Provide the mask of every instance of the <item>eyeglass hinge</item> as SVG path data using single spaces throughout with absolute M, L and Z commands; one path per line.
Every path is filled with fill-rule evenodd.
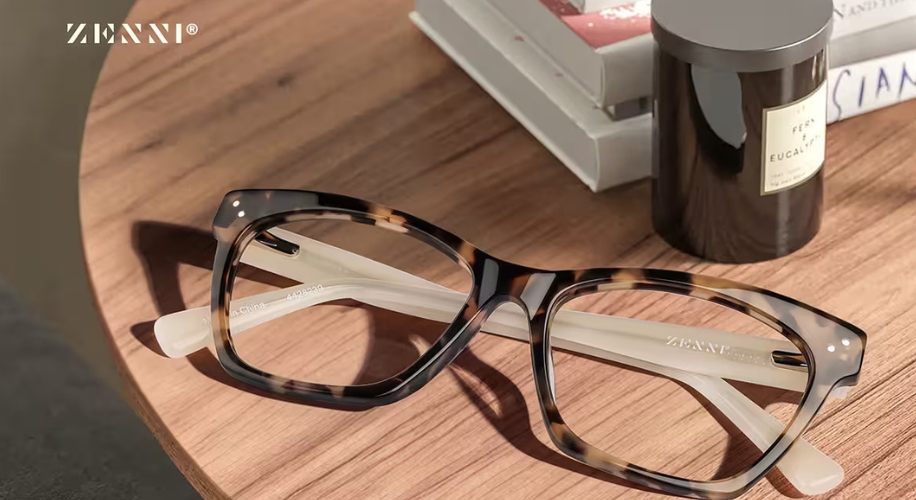
M 255 237 L 256 241 L 270 248 L 291 256 L 297 255 L 300 249 L 299 245 L 280 238 L 267 231 L 263 231 Z
M 772 351 L 772 359 L 774 364 L 781 365 L 784 367 L 800 371 L 807 371 L 807 361 L 803 354 L 799 353 L 784 351 Z

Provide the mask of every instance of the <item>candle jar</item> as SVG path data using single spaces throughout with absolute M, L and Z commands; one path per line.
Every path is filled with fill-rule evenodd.
M 652 203 L 654 228 L 672 247 L 709 260 L 736 263 L 756 262 L 786 255 L 809 243 L 820 227 L 823 199 L 823 172 L 827 108 L 826 49 L 832 26 L 832 0 L 652 0 L 652 30 L 655 41 L 654 62 Z

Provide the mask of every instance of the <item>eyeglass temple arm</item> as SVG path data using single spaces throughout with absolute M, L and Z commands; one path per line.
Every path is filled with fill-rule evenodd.
M 804 392 L 807 381 L 806 372 L 761 364 L 748 364 L 742 360 L 751 355 L 735 349 L 734 358 L 722 357 L 726 345 L 719 343 L 718 337 L 735 334 L 708 329 L 669 325 L 647 321 L 581 312 L 560 311 L 553 320 L 551 327 L 551 344 L 555 347 L 602 358 L 615 354 L 674 369 L 800 392 Z M 368 278 L 335 278 L 232 300 L 230 314 L 231 334 L 235 336 L 253 327 L 311 306 L 337 300 L 348 299 L 407 315 L 443 323 L 451 323 L 464 302 L 464 295 L 450 290 L 389 282 Z M 164 353 L 171 357 L 182 357 L 210 344 L 209 308 L 202 307 L 164 316 L 156 322 L 155 333 Z M 484 332 L 529 342 L 527 319 L 521 310 L 513 308 L 500 308 L 489 316 L 483 327 Z M 702 351 L 680 347 L 671 334 L 672 330 L 682 336 L 702 340 L 716 349 Z M 753 342 L 769 349 L 774 340 L 753 338 Z
M 285 231 L 272 230 L 273 234 L 267 233 L 257 240 L 273 251 L 252 244 L 246 252 L 244 263 L 304 282 L 306 278 L 326 282 L 334 293 L 315 298 L 319 303 L 342 298 L 357 298 L 366 303 L 430 319 L 450 322 L 457 305 L 449 301 L 464 300 L 462 295 L 380 263 Z M 783 425 L 720 378 L 669 366 L 672 360 L 713 353 L 689 350 L 662 352 L 657 347 L 672 349 L 670 345 L 654 344 L 656 363 L 626 356 L 618 352 L 620 345 L 647 334 L 647 329 L 658 330 L 658 325 L 650 322 L 562 311 L 552 327 L 552 343 L 559 348 L 590 354 L 659 373 L 692 386 L 715 405 L 759 446 L 767 447 L 781 432 Z M 823 493 L 842 481 L 843 471 L 836 463 L 800 439 L 780 462 L 783 474 L 804 494 Z M 168 355 L 180 357 L 207 345 L 210 334 L 208 309 L 201 308 L 163 317 L 156 323 L 156 335 Z M 304 285 L 273 293 L 279 295 L 271 299 L 266 294 L 233 301 L 234 309 L 242 310 L 241 316 L 231 319 L 233 334 L 305 306 L 314 300 L 288 302 L 286 297 L 292 293 L 307 297 L 314 293 L 314 287 Z M 523 315 L 513 310 L 499 310 L 491 316 L 484 330 L 525 341 L 529 339 Z M 444 309 L 420 311 L 417 304 L 431 304 L 434 287 L 440 300 L 446 300 Z M 358 279 L 357 286 L 348 286 L 340 280 L 340 276 L 371 276 L 374 280 Z M 687 330 L 692 334 L 708 332 L 736 337 L 747 337 L 727 332 L 675 327 Z M 804 373 L 795 372 L 795 380 L 785 379 L 786 388 L 798 388 L 798 380 L 806 380 Z M 786 341 L 785 356 L 797 356 L 797 350 Z M 425 290 L 410 286 L 396 287 L 397 282 L 420 283 Z M 267 317 L 256 306 L 272 303 Z M 386 292 L 371 299 L 365 292 L 373 290 Z M 596 332 L 593 321 L 602 320 Z M 618 343 L 601 340 L 616 337 Z M 581 321 L 567 320 L 571 314 Z M 669 332 L 671 326 L 665 325 L 662 331 Z M 610 318 L 616 325 L 606 324 Z M 443 310 L 450 317 L 442 318 Z M 276 309 L 276 304 L 286 305 Z
M 756 384 L 803 392 L 807 383 L 807 371 L 804 358 L 791 342 L 715 330 L 564 310 L 555 315 L 551 329 L 551 338 L 555 346 L 570 337 L 582 349 L 595 349 L 622 354 L 658 364 Z M 420 297 L 413 288 L 405 288 L 401 296 L 389 299 L 386 308 L 417 316 L 417 309 L 430 304 L 428 290 L 446 292 L 439 303 L 440 315 L 453 316 L 465 300 L 464 295 L 387 265 L 287 231 L 273 229 L 256 237 L 258 244 L 250 244 L 242 257 L 242 263 L 312 286 L 325 285 L 346 278 L 379 280 L 390 285 L 400 284 L 419 287 Z M 203 321 L 210 317 L 208 312 L 198 323 L 184 323 L 185 328 L 162 330 L 161 346 L 168 356 L 181 357 L 209 344 L 210 328 Z M 483 330 L 490 333 L 505 334 L 500 326 L 508 324 L 525 331 L 524 337 L 514 336 L 527 342 L 527 327 L 522 313 L 514 309 L 500 309 L 492 315 Z M 252 297 L 232 300 L 236 307 L 257 305 L 260 301 Z M 309 287 L 303 285 L 289 289 L 300 294 Z M 438 321 L 451 322 L 454 317 L 436 317 Z M 238 325 L 233 324 L 233 333 L 239 333 Z
M 601 332 L 600 336 L 593 335 L 588 343 L 614 352 L 617 346 L 608 340 L 607 333 L 628 333 L 632 336 L 646 337 L 645 349 L 652 353 L 648 361 L 664 364 L 685 356 L 718 369 L 731 368 L 725 373 L 709 373 L 721 377 L 794 390 L 803 391 L 807 382 L 806 361 L 794 344 L 786 340 L 770 339 L 711 329 L 694 328 L 612 316 L 561 311 L 555 319 L 573 323 L 580 327 Z M 452 291 L 447 288 L 419 277 L 365 257 L 280 229 L 273 229 L 255 238 L 267 249 L 257 245 L 248 246 L 242 260 L 251 265 L 303 283 L 318 283 L 322 279 L 346 276 L 377 279 L 392 283 L 410 284 L 426 288 Z M 422 303 L 411 298 L 404 298 L 408 305 Z M 463 302 L 464 296 L 458 294 L 453 297 Z M 491 322 L 500 323 L 498 314 Z M 457 311 L 453 304 L 448 312 Z

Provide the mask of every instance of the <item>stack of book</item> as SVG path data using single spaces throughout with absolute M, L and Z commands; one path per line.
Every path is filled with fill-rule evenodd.
M 593 191 L 647 177 L 651 172 L 651 91 L 653 38 L 650 32 L 650 0 L 420 0 L 416 0 L 414 22 Z M 857 0 L 853 3 L 836 3 L 833 37 L 829 47 L 828 122 L 834 122 L 916 97 L 916 0 Z

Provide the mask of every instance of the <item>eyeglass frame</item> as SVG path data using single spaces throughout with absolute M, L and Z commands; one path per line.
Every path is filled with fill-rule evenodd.
M 767 290 L 722 279 L 668 270 L 628 268 L 598 268 L 579 270 L 548 271 L 520 265 L 491 256 L 457 236 L 417 217 L 363 200 L 335 194 L 296 190 L 238 190 L 226 194 L 212 223 L 217 245 L 211 287 L 210 322 L 219 363 L 236 379 L 271 392 L 308 401 L 367 408 L 394 403 L 415 393 L 449 365 L 477 334 L 489 315 L 505 303 L 515 303 L 527 313 L 536 392 L 549 437 L 561 451 L 582 463 L 644 487 L 689 498 L 732 499 L 746 491 L 770 471 L 806 429 L 834 387 L 853 386 L 859 381 L 867 334 L 850 323 L 798 301 Z M 693 297 L 727 307 L 763 322 L 790 340 L 806 358 L 809 383 L 794 416 L 778 438 L 747 471 L 725 479 L 695 481 L 653 471 L 619 459 L 584 442 L 563 422 L 551 383 L 552 357 L 549 327 L 556 312 L 567 302 L 580 295 L 611 290 L 650 290 Z M 234 350 L 229 324 L 229 304 L 236 275 L 244 249 L 254 239 L 282 249 L 284 242 L 266 233 L 269 228 L 306 219 L 344 219 L 402 233 L 431 245 L 466 269 L 474 282 L 466 302 L 442 335 L 416 362 L 399 374 L 379 382 L 356 386 L 333 386 L 293 380 L 268 373 L 246 364 Z

